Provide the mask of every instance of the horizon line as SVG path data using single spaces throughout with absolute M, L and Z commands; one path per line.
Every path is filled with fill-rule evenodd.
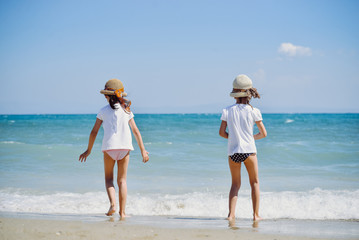
M 19 115 L 95 115 L 98 113 L 8 113 L 10 114 L 4 113 L 0 113 L 0 116 Z M 262 112 L 262 114 L 359 114 L 359 112 Z M 140 114 L 147 115 L 171 115 L 180 114 L 184 115 L 195 114 L 208 114 L 219 115 L 222 113 L 210 112 L 190 112 L 184 113 L 180 112 L 164 113 L 151 113 L 139 112 L 141 113 L 136 113 L 136 115 Z

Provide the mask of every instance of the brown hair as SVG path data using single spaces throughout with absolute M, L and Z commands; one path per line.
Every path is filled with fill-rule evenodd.
M 112 109 L 116 109 L 115 104 L 119 103 L 124 109 L 126 113 L 130 113 L 131 111 L 130 109 L 131 103 L 132 102 L 126 99 L 121 97 L 119 98 L 115 95 L 105 95 L 109 97 L 109 103 Z
M 253 109 L 253 106 L 249 103 L 252 97 L 254 98 L 258 98 L 259 100 L 260 96 L 259 93 L 258 93 L 256 88 L 251 88 L 244 91 L 249 95 L 245 97 L 237 97 L 236 99 L 237 103 L 242 103 L 247 104 L 251 106 Z

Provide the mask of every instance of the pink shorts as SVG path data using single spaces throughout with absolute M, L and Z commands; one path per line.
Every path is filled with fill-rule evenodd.
M 103 151 L 105 154 L 105 152 L 114 160 L 121 160 L 128 154 L 130 150 L 128 149 L 112 149 Z

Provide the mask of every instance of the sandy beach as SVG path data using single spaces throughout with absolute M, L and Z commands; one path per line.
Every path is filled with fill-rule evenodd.
M 302 236 L 296 236 L 284 234 L 264 234 L 255 229 L 234 227 L 225 229 L 191 228 L 184 227 L 180 225 L 176 227 L 163 227 L 147 225 L 130 224 L 125 221 L 120 221 L 116 218 L 109 218 L 105 221 L 85 221 L 42 219 L 35 219 L 0 217 L 0 239 L 16 239 L 18 240 L 25 239 L 29 240 L 34 239 L 113 239 L 136 240 L 149 240 L 154 239 L 158 240 L 179 239 L 186 239 L 190 240 L 201 239 L 224 239 L 228 240 L 235 239 L 277 240 L 286 239 L 300 240 L 309 239 L 334 239 L 332 238 L 314 238 Z

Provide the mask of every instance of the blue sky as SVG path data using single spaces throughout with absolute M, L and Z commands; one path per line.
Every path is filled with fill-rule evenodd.
M 150 0 L 114 1 L 65 0 L 59 1 L 35 0 L 0 1 L 0 114 L 83 113 L 95 113 L 106 104 L 105 98 L 99 93 L 108 79 L 117 78 L 122 80 L 132 102 L 132 110 L 136 113 L 160 113 L 209 112 L 220 113 L 222 108 L 234 102 L 229 96 L 234 78 L 239 74 L 247 74 L 263 98 L 251 102 L 265 113 L 290 112 L 359 112 L 359 1 L 302 0 L 298 1 L 264 0 L 244 1 L 178 0 L 154 1 Z

